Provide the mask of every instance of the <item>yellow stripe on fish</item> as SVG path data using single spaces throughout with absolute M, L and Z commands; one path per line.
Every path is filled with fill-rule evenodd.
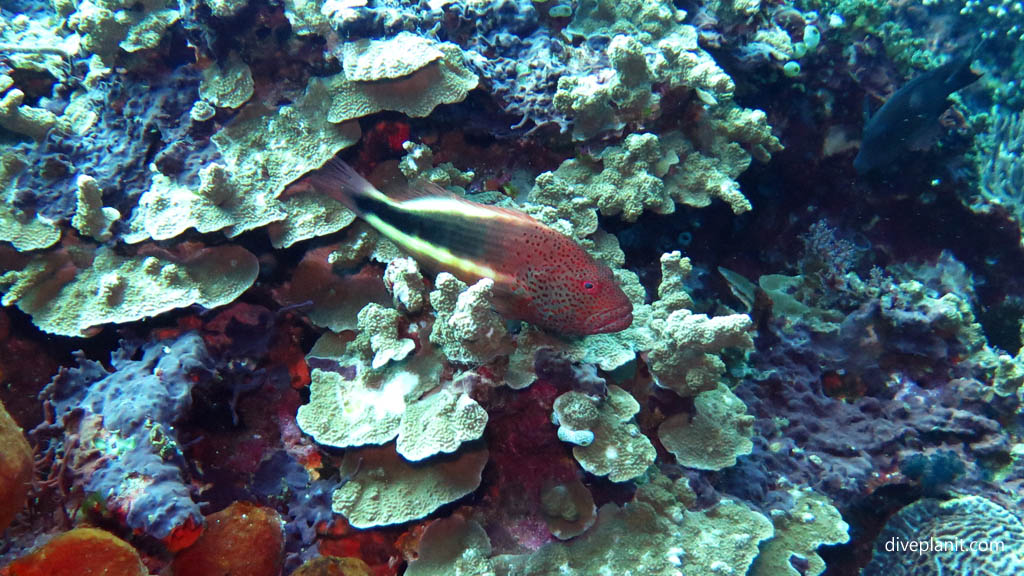
M 416 257 L 424 258 L 437 262 L 445 269 L 455 271 L 454 275 L 461 277 L 471 276 L 481 278 L 490 278 L 506 282 L 510 281 L 505 274 L 501 274 L 490 267 L 456 255 L 446 248 L 431 243 L 416 236 L 405 233 L 383 220 L 375 214 L 365 214 L 364 219 L 382 234 L 393 242 L 400 248 Z

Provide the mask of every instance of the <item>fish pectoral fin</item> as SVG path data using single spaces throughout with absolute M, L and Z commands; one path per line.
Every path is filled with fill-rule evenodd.
M 501 289 L 496 287 L 492 301 L 493 307 L 502 315 L 509 318 L 521 318 L 524 310 L 528 307 L 531 300 L 528 296 L 526 290 L 517 283 L 510 288 Z

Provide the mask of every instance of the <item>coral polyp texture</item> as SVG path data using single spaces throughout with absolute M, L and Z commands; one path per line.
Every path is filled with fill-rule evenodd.
M 1024 101 L 1022 8 L 1010 0 L 887 2 L 880 0 L 281 0 L 6 0 L 0 4 L 0 524 L 0 576 L 79 574 L 433 576 L 1017 575 L 1022 572 L 1024 485 Z M 904 552 L 899 544 L 925 541 L 962 547 Z

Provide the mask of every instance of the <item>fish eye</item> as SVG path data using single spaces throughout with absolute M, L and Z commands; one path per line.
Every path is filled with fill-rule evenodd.
M 596 292 L 597 286 L 595 282 L 588 280 L 584 280 L 581 282 L 581 286 L 584 292 L 591 293 Z

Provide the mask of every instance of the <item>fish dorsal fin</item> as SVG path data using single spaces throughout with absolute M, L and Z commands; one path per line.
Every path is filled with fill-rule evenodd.
M 404 186 L 396 186 L 393 190 L 389 190 L 389 197 L 398 202 L 426 197 L 438 197 L 456 199 L 463 199 L 459 195 L 433 182 L 422 179 L 417 179 Z

